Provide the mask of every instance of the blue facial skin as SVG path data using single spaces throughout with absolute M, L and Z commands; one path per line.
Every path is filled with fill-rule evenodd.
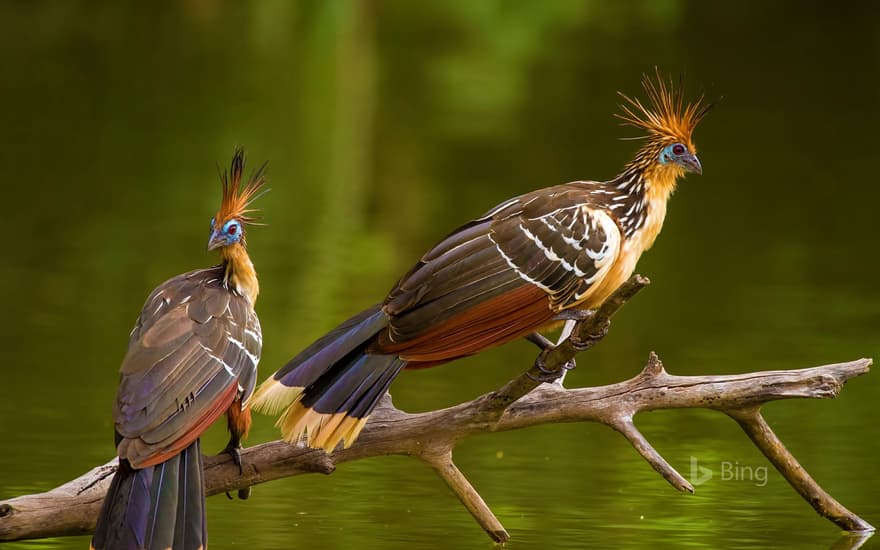
M 229 220 L 223 226 L 220 233 L 225 236 L 227 245 L 235 243 L 240 241 L 242 233 L 241 228 L 241 224 L 236 220 Z
M 674 143 L 662 149 L 658 159 L 659 163 L 665 165 L 671 163 L 679 164 L 685 171 L 698 174 L 702 174 L 702 167 L 698 158 L 682 143 Z
M 208 248 L 210 250 L 240 242 L 243 233 L 240 221 L 233 219 L 226 222 L 219 231 L 214 229 L 215 225 L 215 221 L 212 217 L 211 224 L 211 234 L 209 239 Z
M 666 164 L 670 162 L 674 162 L 679 158 L 688 153 L 687 147 L 680 143 L 676 143 L 667 146 L 660 152 L 659 161 L 662 164 Z M 680 152 L 676 155 L 676 150 Z

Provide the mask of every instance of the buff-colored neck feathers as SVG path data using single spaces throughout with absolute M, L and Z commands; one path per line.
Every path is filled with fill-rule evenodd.
M 647 131 L 646 139 L 659 142 L 680 142 L 692 148 L 691 134 L 699 122 L 713 106 L 711 103 L 703 103 L 704 96 L 700 95 L 693 103 L 685 103 L 682 82 L 677 86 L 671 81 L 664 80 L 657 69 L 654 78 L 644 74 L 642 84 L 648 98 L 647 106 L 637 99 L 618 92 L 625 102 L 619 106 L 623 112 L 617 115 L 624 123 Z
M 225 266 L 224 281 L 227 286 L 233 288 L 240 294 L 247 297 L 253 306 L 256 302 L 259 292 L 259 283 L 255 269 L 246 249 L 239 243 L 221 249 L 221 254 Z

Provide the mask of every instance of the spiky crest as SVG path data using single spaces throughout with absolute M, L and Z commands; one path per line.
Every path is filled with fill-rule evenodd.
M 266 182 L 265 171 L 267 163 L 262 164 L 250 177 L 246 184 L 242 185 L 242 179 L 245 163 L 245 153 L 242 147 L 236 147 L 229 171 L 222 172 L 220 176 L 222 187 L 222 200 L 220 208 L 215 217 L 215 227 L 221 227 L 227 221 L 231 219 L 237 219 L 246 224 L 254 225 L 259 218 L 249 215 L 257 211 L 257 209 L 249 208 L 250 204 L 268 190 L 262 190 Z
M 648 97 L 649 106 L 645 106 L 639 99 L 630 97 L 621 92 L 617 92 L 624 101 L 620 106 L 622 113 L 615 115 L 625 124 L 646 130 L 648 135 L 640 137 L 651 141 L 659 142 L 680 141 L 694 151 L 691 134 L 699 122 L 714 105 L 710 103 L 703 103 L 704 96 L 701 94 L 695 102 L 685 104 L 682 80 L 676 86 L 670 78 L 667 82 L 656 67 L 654 79 L 646 73 L 643 77 L 642 85 Z
M 224 171 L 220 176 L 222 187 L 222 200 L 220 208 L 214 219 L 214 232 L 218 231 L 230 220 L 235 219 L 244 224 L 255 224 L 258 218 L 250 215 L 258 210 L 249 208 L 250 204 L 266 191 L 262 189 L 266 182 L 265 173 L 266 162 L 253 172 L 246 184 L 242 184 L 245 161 L 244 149 L 236 146 L 229 172 Z M 245 296 L 254 304 L 259 293 L 259 284 L 254 267 L 246 250 L 245 232 L 242 228 L 240 240 L 220 247 L 220 254 L 225 267 L 224 284 Z

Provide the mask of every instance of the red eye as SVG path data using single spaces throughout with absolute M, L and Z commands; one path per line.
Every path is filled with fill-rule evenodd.
M 227 229 L 227 234 L 231 235 L 235 235 L 238 229 L 238 225 L 236 224 L 231 224 Z
M 673 146 L 672 151 L 675 155 L 680 155 L 684 154 L 686 150 L 684 146 L 681 144 L 677 144 Z

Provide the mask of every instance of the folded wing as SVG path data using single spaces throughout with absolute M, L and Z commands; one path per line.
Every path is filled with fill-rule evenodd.
M 121 380 L 114 409 L 114 419 L 120 441 L 118 447 L 120 457 L 128 459 L 135 468 L 156 464 L 181 451 L 191 443 L 239 397 L 245 403 L 253 392 L 261 346 L 259 322 L 246 298 L 231 292 L 222 285 L 223 272 L 221 266 L 177 276 L 158 287 L 149 297 L 130 337 L 129 348 L 121 368 Z

